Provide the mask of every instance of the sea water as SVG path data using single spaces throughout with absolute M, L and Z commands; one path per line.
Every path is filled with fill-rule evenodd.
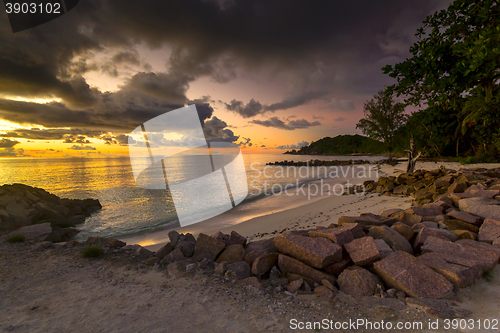
M 141 188 L 136 185 L 128 156 L 107 158 L 10 158 L 0 159 L 0 184 L 20 183 L 42 188 L 63 198 L 73 198 L 77 199 L 98 198 L 104 207 L 86 219 L 85 223 L 78 226 L 81 231 L 77 239 L 84 239 L 89 236 L 95 236 L 121 238 L 143 234 L 159 228 L 167 229 L 179 226 L 175 206 L 168 192 L 164 190 L 150 190 Z M 267 197 L 278 194 L 284 188 L 292 188 L 298 184 L 331 176 L 328 174 L 331 168 L 312 167 L 299 169 L 276 166 L 266 166 L 266 163 L 285 160 L 308 161 L 312 159 L 329 160 L 367 160 L 376 161 L 383 158 L 375 156 L 322 156 L 263 154 L 243 154 L 248 179 L 241 179 L 241 183 L 247 181 L 249 188 L 249 195 L 240 205 L 255 205 L 255 201 L 259 200 L 258 209 L 264 209 Z M 170 169 L 169 174 L 181 178 L 185 173 L 187 161 L 179 161 L 165 167 Z

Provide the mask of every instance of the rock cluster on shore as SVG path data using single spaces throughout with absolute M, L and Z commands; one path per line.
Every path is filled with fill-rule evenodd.
M 170 241 L 154 254 L 137 245 L 125 246 L 125 250 L 134 251 L 147 264 L 166 268 L 167 272 L 174 277 L 185 277 L 193 275 L 195 271 L 222 275 L 240 285 L 292 293 L 314 293 L 318 295 L 333 298 L 341 291 L 349 295 L 389 297 L 405 300 L 409 298 L 430 299 L 448 298 L 461 288 L 472 285 L 500 261 L 500 172 L 496 170 L 455 171 L 440 169 L 432 171 L 418 171 L 412 174 L 403 174 L 398 177 L 381 177 L 373 189 L 384 194 L 400 186 L 405 186 L 406 194 L 431 193 L 423 196 L 415 196 L 415 205 L 405 210 L 396 208 L 373 214 L 363 214 L 359 216 L 344 216 L 330 226 L 307 230 L 287 231 L 273 238 L 249 242 L 246 238 L 233 231 L 230 235 L 220 233 L 210 236 L 201 233 L 196 240 L 191 234 L 169 233 Z
M 278 161 L 266 163 L 266 165 L 283 166 L 293 166 L 297 167 L 306 166 L 310 167 L 325 166 L 345 166 L 349 165 L 372 164 L 378 164 L 378 161 L 358 160 L 333 160 L 329 161 L 325 160 L 319 160 L 315 160 L 305 161 L 296 161 L 290 160 Z
M 219 232 L 211 236 L 200 233 L 197 238 L 190 234 L 169 233 L 170 242 L 154 253 L 139 245 L 129 245 L 114 239 L 94 237 L 87 240 L 87 244 L 98 245 L 133 254 L 146 265 L 164 269 L 173 277 L 189 277 L 198 273 L 221 275 L 241 286 L 249 286 L 268 291 L 287 293 L 291 295 L 313 293 L 323 297 L 334 298 L 340 292 L 354 296 L 374 296 L 397 299 L 412 304 L 423 304 L 430 300 L 448 298 L 460 289 L 472 285 L 500 261 L 500 170 L 483 170 L 457 171 L 442 169 L 418 172 L 392 177 L 382 177 L 376 182 L 368 182 L 365 186 L 373 185 L 373 190 L 382 193 L 398 194 L 397 187 L 405 188 L 405 195 L 414 195 L 415 205 L 405 210 L 398 208 L 381 211 L 379 215 L 369 213 L 358 216 L 342 216 L 327 227 L 319 226 L 314 229 L 287 231 L 273 238 L 248 242 L 246 238 L 233 231 L 229 235 Z
M 48 241 L 55 242 L 68 241 L 80 232 L 73 227 L 84 222 L 86 217 L 93 212 L 103 208 L 97 199 L 86 199 L 82 200 L 74 199 L 63 199 L 42 189 L 20 184 L 13 184 L 0 186 L 0 230 L 8 231 L 15 230 L 13 234 L 25 236 L 26 239 L 31 239 L 37 241 Z

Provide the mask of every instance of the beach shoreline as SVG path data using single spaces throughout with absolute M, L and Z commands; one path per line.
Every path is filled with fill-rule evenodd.
M 371 193 L 364 195 L 344 195 L 338 196 L 324 193 L 307 200 L 307 196 L 270 196 L 245 205 L 241 205 L 229 211 L 208 220 L 186 227 L 179 227 L 150 232 L 142 235 L 119 238 L 129 244 L 139 244 L 151 250 L 156 250 L 169 241 L 167 233 L 173 229 L 181 233 L 192 233 L 195 237 L 200 233 L 211 235 L 219 231 L 227 233 L 233 230 L 250 239 L 262 239 L 271 237 L 285 230 L 311 228 L 317 226 L 327 226 L 332 223 L 337 223 L 338 218 L 343 215 L 358 215 L 362 213 L 379 213 L 385 209 L 398 208 L 406 209 L 411 206 L 412 198 L 407 196 L 385 196 L 381 194 Z M 349 177 L 334 179 L 324 179 L 323 182 L 332 185 L 340 183 L 345 184 L 348 180 L 352 184 L 361 183 L 365 180 L 375 180 L 382 176 L 397 176 L 406 171 L 406 163 L 402 162 L 394 166 L 384 164 L 379 166 L 378 173 L 374 173 L 369 177 L 358 180 L 353 177 Z M 481 164 L 462 165 L 457 162 L 433 162 L 417 162 L 417 169 L 431 170 L 443 167 L 456 170 L 463 169 L 490 168 L 500 167 L 500 164 L 485 163 Z M 261 210 L 263 201 L 266 207 Z M 320 180 L 309 183 L 314 184 Z

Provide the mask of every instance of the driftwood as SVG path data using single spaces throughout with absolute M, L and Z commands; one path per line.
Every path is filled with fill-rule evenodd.
M 421 157 L 422 153 L 423 150 L 420 150 L 417 155 L 415 149 L 414 137 L 413 134 L 411 134 L 410 145 L 410 147 L 408 159 L 407 173 L 413 173 L 415 169 L 416 162 L 419 157 Z

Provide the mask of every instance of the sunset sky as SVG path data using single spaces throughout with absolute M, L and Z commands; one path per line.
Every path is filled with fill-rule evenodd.
M 127 154 L 127 134 L 144 122 L 156 116 L 189 104 L 196 104 L 207 140 L 217 138 L 238 143 L 247 152 L 279 152 L 301 146 L 326 136 L 360 133 L 355 127 L 363 112 L 363 103 L 393 81 L 380 70 L 383 66 L 399 62 L 410 56 L 408 50 L 415 40 L 414 33 L 428 14 L 447 7 L 450 1 L 348 1 L 184 0 L 172 1 L 82 0 L 73 10 L 58 19 L 22 32 L 12 33 L 7 16 L 3 10 L 0 16 L 0 157 L 27 156 L 115 156 Z

